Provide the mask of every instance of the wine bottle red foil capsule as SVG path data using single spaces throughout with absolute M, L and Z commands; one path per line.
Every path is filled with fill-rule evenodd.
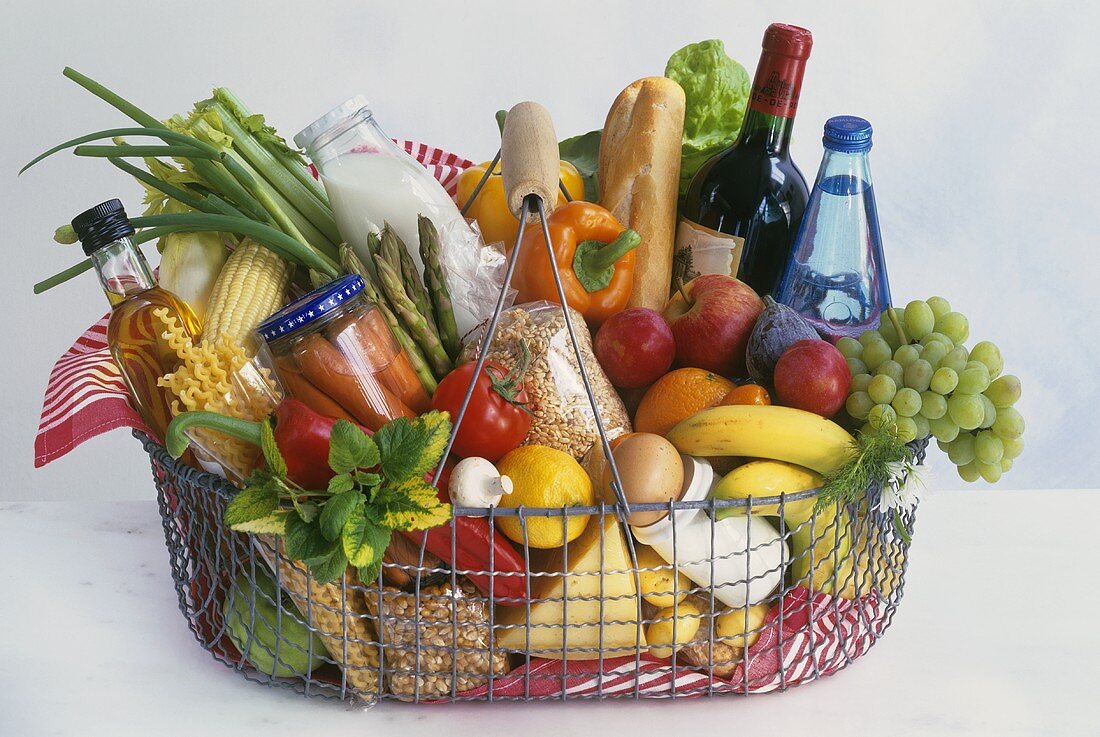
M 812 33 L 807 29 L 787 24 L 773 23 L 766 30 L 762 44 L 762 51 L 750 97 L 750 108 L 759 112 L 790 119 L 795 117 L 806 63 L 812 48 Z

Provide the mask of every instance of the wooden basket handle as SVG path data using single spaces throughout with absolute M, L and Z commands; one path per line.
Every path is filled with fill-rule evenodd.
M 516 104 L 507 114 L 502 134 L 501 157 L 503 185 L 509 209 L 517 218 L 521 216 L 524 200 L 529 194 L 539 195 L 548 211 L 557 202 L 559 175 L 559 155 L 557 139 L 549 112 L 540 104 L 528 101 Z

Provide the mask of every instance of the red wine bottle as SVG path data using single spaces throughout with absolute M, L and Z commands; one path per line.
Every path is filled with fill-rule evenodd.
M 790 157 L 789 144 L 805 66 L 812 47 L 812 34 L 806 29 L 784 24 L 771 24 L 764 34 L 761 57 L 753 81 L 748 108 L 739 136 L 734 145 L 713 157 L 694 175 L 688 191 L 677 232 L 674 277 L 686 281 L 702 273 L 723 273 L 738 277 L 761 295 L 773 293 L 783 273 L 810 194 L 804 177 Z

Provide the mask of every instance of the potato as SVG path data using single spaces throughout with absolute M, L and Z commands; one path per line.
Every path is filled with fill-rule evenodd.
M 687 577 L 678 572 L 674 580 L 672 566 L 654 550 L 648 546 L 636 543 L 635 550 L 639 569 L 653 568 L 659 570 L 639 570 L 639 580 L 641 593 L 645 601 L 659 608 L 667 608 L 684 600 L 693 586 Z
M 657 658 L 671 658 L 675 652 L 674 644 L 678 647 L 689 643 L 696 635 L 700 627 L 702 616 L 698 607 L 690 601 L 684 601 L 675 606 L 663 609 L 657 612 L 653 623 L 649 625 L 646 631 L 646 639 L 649 644 L 649 652 Z
M 770 606 L 765 603 L 745 608 L 731 610 L 716 617 L 715 622 L 715 634 L 723 642 L 729 645 L 743 649 L 749 649 L 759 638 L 761 629 Z

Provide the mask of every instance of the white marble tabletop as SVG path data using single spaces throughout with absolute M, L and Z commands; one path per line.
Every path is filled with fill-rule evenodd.
M 1100 491 L 943 491 L 930 494 L 922 505 L 905 598 L 888 636 L 863 659 L 836 676 L 780 694 L 685 701 L 415 706 L 387 702 L 366 711 L 255 684 L 217 663 L 197 645 L 178 610 L 156 507 L 152 502 L 72 503 L 0 503 L 0 735 L 7 737 L 166 735 L 396 735 L 490 734 L 502 736 L 590 734 L 597 729 L 614 729 L 617 734 L 712 733 L 736 728 L 736 734 L 904 735 L 1083 735 L 1100 733 L 1095 690 L 1100 683 L 1100 589 L 1097 585 L 1100 555 L 1093 529 L 1100 516 Z

